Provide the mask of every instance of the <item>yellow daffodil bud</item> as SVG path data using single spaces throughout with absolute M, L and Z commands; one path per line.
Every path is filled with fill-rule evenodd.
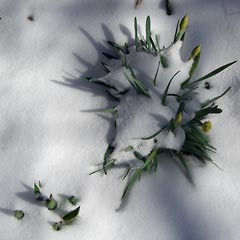
M 209 132 L 211 130 L 212 126 L 211 122 L 209 121 L 205 121 L 207 122 L 204 122 L 202 126 L 202 130 L 205 132 Z
M 184 31 L 186 28 L 188 24 L 188 17 L 186 14 L 182 19 L 180 23 L 180 31 Z
M 194 59 L 201 51 L 201 45 L 197 45 L 192 51 L 191 55 L 189 59 L 190 61 L 190 59 Z
M 182 112 L 181 112 L 177 114 L 174 120 L 174 123 L 177 124 L 181 123 L 182 119 Z

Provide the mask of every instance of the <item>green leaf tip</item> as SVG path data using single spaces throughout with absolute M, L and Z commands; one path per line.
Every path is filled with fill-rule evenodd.
M 40 187 L 40 183 L 39 186 L 35 183 L 34 184 L 34 194 L 41 194 Z
M 147 158 L 142 166 L 136 169 L 126 186 L 122 195 L 122 200 L 124 199 L 129 191 L 132 187 L 136 181 L 136 180 L 140 178 L 141 173 L 150 165 L 157 155 L 157 149 L 153 149 Z
M 77 201 L 76 197 L 73 195 L 69 197 L 68 200 L 72 205 L 76 205 Z
M 214 76 L 215 75 L 221 72 L 232 65 L 236 63 L 238 61 L 234 61 L 232 62 L 231 62 L 220 67 L 207 74 L 200 78 L 192 82 L 191 82 L 188 84 L 187 85 L 188 88 L 193 86 L 197 84 L 202 81 Z
M 48 199 L 46 199 L 46 205 L 49 210 L 55 210 L 57 207 L 57 201 L 53 198 L 52 193 Z
M 152 46 L 151 39 L 151 21 L 150 16 L 147 16 L 146 23 L 146 41 L 147 47 L 150 51 Z
M 75 209 L 63 215 L 62 218 L 64 221 L 71 221 L 75 219 L 79 213 L 80 209 L 80 206 Z
M 176 72 L 170 80 L 166 88 L 162 97 L 162 104 L 165 105 L 166 105 L 166 100 L 169 88 L 171 83 L 174 78 L 180 71 L 179 71 L 177 72 Z

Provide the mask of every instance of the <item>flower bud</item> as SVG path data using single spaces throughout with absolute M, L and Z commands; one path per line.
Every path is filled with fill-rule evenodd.
M 202 130 L 205 132 L 209 132 L 211 130 L 212 126 L 211 122 L 209 121 L 205 121 L 207 122 L 204 122 L 202 126 Z
M 188 24 L 188 17 L 186 14 L 182 19 L 180 23 L 180 31 L 184 31 L 186 28 Z
M 174 123 L 177 124 L 181 123 L 182 119 L 182 112 L 179 112 L 176 116 L 174 120 Z
M 201 50 L 201 45 L 197 45 L 192 51 L 191 55 L 189 59 L 190 61 L 190 59 L 194 59 L 196 56 L 200 54 Z

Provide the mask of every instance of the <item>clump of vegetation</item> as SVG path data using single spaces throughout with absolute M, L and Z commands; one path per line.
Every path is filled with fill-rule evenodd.
M 51 193 L 49 197 L 48 198 L 43 195 L 41 190 L 42 186 L 41 182 L 39 181 L 38 183 L 34 183 L 33 188 L 33 192 L 36 201 L 39 201 L 39 205 L 42 206 L 46 206 L 48 210 L 52 211 L 56 213 L 59 209 L 57 200 L 56 200 Z M 79 206 L 74 209 L 70 211 L 65 212 L 63 215 L 59 216 L 61 219 L 60 221 L 56 222 L 53 223 L 52 226 L 54 230 L 59 231 L 63 226 L 71 224 L 76 219 L 78 215 L 80 210 L 80 206 Z M 18 219 L 22 219 L 25 215 L 23 211 L 21 210 L 15 210 L 14 212 L 14 216 Z M 73 194 L 66 199 L 71 205 L 77 205 L 77 199 Z M 61 211 L 65 211 L 62 208 Z
M 159 160 L 163 154 L 167 154 L 178 163 L 188 180 L 193 184 L 193 179 L 188 164 L 191 159 L 195 159 L 204 164 L 208 162 L 213 162 L 210 156 L 211 152 L 217 151 L 211 144 L 209 137 L 207 133 L 211 130 L 212 125 L 209 119 L 209 115 L 222 113 L 222 109 L 216 104 L 217 100 L 225 95 L 230 90 L 230 86 L 221 94 L 211 99 L 207 99 L 202 102 L 198 102 L 199 107 L 190 113 L 187 106 L 191 105 L 191 103 L 199 101 L 196 97 L 201 84 L 209 84 L 206 80 L 216 75 L 236 62 L 234 61 L 224 65 L 197 79 L 193 79 L 193 75 L 197 67 L 200 58 L 201 50 L 200 44 L 193 49 L 187 62 L 182 62 L 189 66 L 185 79 L 180 82 L 178 88 L 171 88 L 174 83 L 177 86 L 175 82 L 182 69 L 175 69 L 175 73 L 167 83 L 165 78 L 158 81 L 160 72 L 171 67 L 170 55 L 173 53 L 173 49 L 181 48 L 184 41 L 185 34 L 188 23 L 188 16 L 186 15 L 178 22 L 174 36 L 173 41 L 168 48 L 160 47 L 158 36 L 153 36 L 151 29 L 151 21 L 149 15 L 146 20 L 146 31 L 145 38 L 139 35 L 137 19 L 134 19 L 135 38 L 135 42 L 134 46 L 130 47 L 126 44 L 121 46 L 113 42 L 107 42 L 112 46 L 116 53 L 117 57 L 109 54 L 103 54 L 109 58 L 109 63 L 118 59 L 124 72 L 125 78 L 125 83 L 124 88 L 120 86 L 114 76 L 114 67 L 107 63 L 102 63 L 106 72 L 106 77 L 96 78 L 85 78 L 90 82 L 100 85 L 106 89 L 110 96 L 117 100 L 116 106 L 104 110 L 104 112 L 112 114 L 117 129 L 120 125 L 119 120 L 125 117 L 119 114 L 119 108 L 127 109 L 131 106 L 123 106 L 122 101 L 130 96 L 134 89 L 136 95 L 146 99 L 147 102 L 155 101 L 153 97 L 156 91 L 159 97 L 155 104 L 165 107 L 175 108 L 171 105 L 173 101 L 178 106 L 169 122 L 160 128 L 153 134 L 141 138 L 141 143 L 148 142 L 151 147 L 147 155 L 142 155 L 134 145 L 125 146 L 123 151 L 132 153 L 132 157 L 143 163 L 136 168 L 128 166 L 124 178 L 128 177 L 127 184 L 121 198 L 125 198 L 136 181 L 145 173 L 149 173 L 157 170 Z M 141 53 L 149 54 L 158 62 L 157 69 L 152 80 L 152 86 L 144 80 L 140 80 L 135 69 L 131 65 L 129 60 L 132 55 L 136 56 Z M 106 175 L 108 170 L 117 166 L 118 159 L 114 158 L 117 144 L 114 140 L 107 148 L 104 157 L 102 167 L 93 172 L 103 171 Z M 159 140 L 165 136 L 179 136 L 179 131 L 183 134 L 182 143 L 179 148 L 171 147 L 164 147 L 159 144 Z M 111 80 L 107 76 L 112 73 Z M 120 134 L 118 128 L 115 134 Z M 137 117 L 141 118 L 141 114 Z

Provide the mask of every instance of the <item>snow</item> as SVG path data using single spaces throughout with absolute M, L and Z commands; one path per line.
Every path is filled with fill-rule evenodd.
M 154 148 L 166 148 L 179 150 L 183 144 L 185 139 L 185 134 L 182 128 L 178 127 L 175 133 L 164 131 L 155 137 L 148 140 L 143 140 L 142 138 L 151 136 L 167 125 L 176 114 L 179 105 L 175 99 L 167 99 L 167 103 L 165 107 L 161 101 L 162 97 L 170 79 L 175 76 L 169 88 L 169 93 L 178 94 L 181 92 L 181 83 L 188 79 L 193 60 L 191 59 L 186 62 L 182 62 L 180 51 L 182 47 L 182 40 L 177 42 L 162 50 L 161 53 L 151 54 L 141 49 L 136 50 L 135 46 L 129 47 L 129 54 L 125 54 L 127 64 L 132 68 L 137 78 L 144 86 L 149 88 L 149 92 L 150 98 L 137 93 L 133 86 L 132 87 L 125 75 L 128 69 L 121 64 L 121 60 L 117 60 L 109 61 L 110 72 L 98 79 L 114 86 L 121 91 L 128 90 L 123 96 L 120 96 L 120 102 L 115 108 L 118 112 L 118 117 L 116 120 L 116 132 L 113 143 L 111 145 L 115 148 L 113 153 L 109 158 L 118 160 L 115 163 L 133 166 L 140 164 L 142 162 L 134 157 L 134 150 L 144 156 L 149 155 Z M 165 59 L 166 66 L 158 65 L 161 57 Z M 153 81 L 157 67 L 156 85 Z M 125 151 L 129 146 L 133 149 L 130 151 Z M 191 118 L 187 114 L 186 118 Z
M 0 240 L 27 239 L 127 239 L 238 239 L 240 234 L 238 223 L 240 219 L 239 188 L 240 181 L 239 142 L 239 67 L 238 63 L 211 79 L 211 90 L 202 89 L 201 95 L 215 96 L 221 94 L 228 86 L 232 86 L 230 92 L 218 102 L 223 110 L 222 114 L 210 117 L 213 127 L 209 134 L 218 152 L 211 157 L 224 171 L 218 170 L 214 165 L 200 166 L 193 161 L 191 167 L 195 182 L 195 187 L 189 183 L 176 165 L 166 156 L 161 159 L 158 170 L 155 174 L 147 175 L 135 185 L 128 200 L 122 210 L 117 211 L 125 183 L 119 179 L 123 173 L 122 169 L 115 169 L 106 176 L 99 174 L 89 176 L 92 166 L 101 164 L 104 152 L 112 137 L 111 124 L 106 117 L 99 116 L 97 110 L 113 105 L 103 90 L 78 80 L 86 76 L 103 76 L 99 61 L 103 59 L 101 52 L 108 50 L 105 40 L 112 40 L 122 44 L 127 41 L 133 43 L 133 18 L 137 15 L 139 26 L 144 30 L 146 16 L 151 15 L 153 31 L 160 34 L 161 46 L 167 46 L 172 40 L 177 20 L 188 13 L 190 21 L 182 52 L 183 59 L 187 60 L 193 48 L 201 42 L 202 48 L 201 60 L 195 76 L 201 76 L 226 63 L 239 59 L 240 14 L 227 14 L 225 6 L 237 4 L 234 0 L 193 1 L 187 0 L 180 1 L 172 0 L 174 15 L 167 16 L 159 0 L 145 1 L 135 10 L 133 1 L 127 0 L 116 1 L 108 0 L 100 1 L 88 0 L 48 1 L 18 0 L 12 1 L 2 0 L 0 4 L 1 24 L 0 51 L 1 55 L 0 98 L 1 119 L 0 124 L 0 167 L 1 171 L 0 180 Z M 48 196 L 52 193 L 60 203 L 64 200 L 58 194 L 73 195 L 80 199 L 79 204 L 81 208 L 79 217 L 73 225 L 66 226 L 59 232 L 53 231 L 49 222 L 58 221 L 59 217 L 44 207 L 39 206 L 32 198 L 33 183 L 39 180 L 43 183 L 43 192 Z M 23 209 L 26 217 L 19 221 L 10 215 L 14 209 Z M 30 14 L 34 14 L 34 22 L 27 19 Z M 64 203 L 61 207 L 66 210 L 69 206 Z

